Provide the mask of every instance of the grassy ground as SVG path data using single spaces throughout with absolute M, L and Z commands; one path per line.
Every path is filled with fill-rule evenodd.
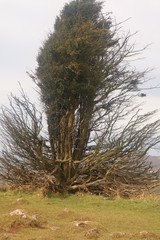
M 126 240 L 130 239 L 135 240 L 139 240 L 143 239 L 154 240 L 160 239 L 160 199 L 144 199 L 126 200 L 122 199 L 110 200 L 103 199 L 102 197 L 86 195 L 70 195 L 65 197 L 61 197 L 57 195 L 47 198 L 42 197 L 38 193 L 30 194 L 20 192 L 6 191 L 0 191 L 0 239 L 17 240 L 55 240 L 53 239 L 69 240 L 96 239 L 100 240 L 121 239 Z M 20 210 L 27 216 L 10 216 L 11 212 L 18 209 Z M 75 225 L 79 223 L 79 227 Z

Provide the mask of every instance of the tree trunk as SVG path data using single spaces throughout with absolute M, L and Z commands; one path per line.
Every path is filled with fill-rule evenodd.
M 88 99 L 86 100 L 85 98 L 84 100 L 81 104 L 80 111 L 80 120 L 77 133 L 76 141 L 74 150 L 73 157 L 74 160 L 78 160 L 82 159 L 86 150 L 87 145 L 90 134 L 90 129 L 89 127 L 92 116 L 94 105 L 94 100 L 93 95 L 91 99 L 89 99 L 89 103 L 88 104 Z

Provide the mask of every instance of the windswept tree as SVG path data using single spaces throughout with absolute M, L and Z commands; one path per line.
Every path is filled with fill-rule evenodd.
M 56 183 L 61 191 L 69 190 L 74 191 L 81 189 L 96 192 L 111 192 L 121 188 L 121 186 L 133 186 L 132 190 L 137 186 L 141 187 L 157 181 L 158 177 L 158 173 L 151 172 L 151 167 L 145 161 L 145 156 L 148 150 L 160 141 L 160 137 L 156 137 L 155 133 L 159 130 L 160 122 L 148 123 L 147 120 L 153 116 L 153 112 L 143 115 L 139 112 L 138 108 L 132 105 L 138 90 L 139 85 L 145 81 L 146 71 L 142 72 L 138 72 L 135 68 L 131 66 L 129 60 L 141 52 L 141 50 L 135 50 L 134 46 L 129 44 L 130 34 L 124 35 L 120 34 L 119 26 L 114 24 L 109 14 L 102 14 L 102 3 L 95 0 L 74 0 L 65 5 L 55 23 L 53 32 L 49 34 L 48 38 L 40 49 L 37 59 L 38 66 L 33 76 L 31 76 L 39 88 L 42 101 L 44 105 L 47 119 L 49 140 L 48 157 L 50 165 L 49 164 L 48 173 L 54 172 Z M 123 120 L 127 118 L 129 122 Z

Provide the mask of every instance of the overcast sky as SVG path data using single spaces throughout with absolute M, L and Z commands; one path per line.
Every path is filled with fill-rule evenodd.
M 19 87 L 18 84 L 19 81 L 27 91 L 29 95 L 34 96 L 33 91 L 34 86 L 30 78 L 27 76 L 26 71 L 34 70 L 36 66 L 36 58 L 38 50 L 42 43 L 47 37 L 48 32 L 52 31 L 55 20 L 55 18 L 63 7 L 65 3 L 70 1 L 62 0 L 12 0 L 0 0 L 0 105 L 7 103 L 7 97 L 10 92 L 17 92 Z M 138 31 L 136 38 L 134 38 L 138 47 L 143 47 L 148 44 L 152 44 L 150 46 L 143 56 L 144 58 L 142 62 L 138 61 L 137 66 L 144 68 L 150 67 L 154 69 L 152 73 L 153 80 L 148 84 L 149 88 L 160 84 L 160 30 L 159 26 L 160 20 L 160 0 L 105 0 L 103 12 L 112 12 L 112 17 L 116 18 L 117 22 L 122 22 L 129 18 L 130 19 L 122 24 L 123 30 L 133 32 Z M 157 108 L 160 108 L 160 89 L 147 91 L 147 96 L 144 100 L 146 101 L 144 108 L 150 110 Z

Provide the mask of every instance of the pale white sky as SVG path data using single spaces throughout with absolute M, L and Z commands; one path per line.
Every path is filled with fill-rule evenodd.
M 27 76 L 26 71 L 34 70 L 36 66 L 36 58 L 38 50 L 42 43 L 47 37 L 48 32 L 53 29 L 55 18 L 63 7 L 65 3 L 70 1 L 62 0 L 12 0 L 0 0 L 0 106 L 3 104 L 7 105 L 7 98 L 10 92 L 17 92 L 19 87 L 18 84 L 19 81 L 30 96 L 34 97 L 33 89 L 34 85 L 29 77 Z M 117 22 L 121 22 L 129 18 L 131 19 L 122 24 L 123 30 L 132 32 L 139 31 L 135 39 L 137 46 L 142 47 L 148 44 L 152 44 L 143 56 L 144 58 L 142 62 L 138 62 L 137 65 L 141 68 L 148 68 L 146 67 L 155 68 L 151 75 L 155 78 L 147 85 L 151 87 L 160 84 L 160 30 L 159 26 L 160 20 L 160 0 L 104 0 L 104 12 L 112 12 L 112 16 L 116 18 Z M 152 110 L 156 108 L 160 108 L 160 89 L 147 91 L 147 96 L 144 100 L 146 101 L 144 108 L 148 110 Z
M 151 44 L 145 52 L 144 52 L 142 60 L 134 63 L 136 65 L 141 69 L 149 68 L 153 68 L 153 71 L 149 74 L 152 79 L 147 85 L 147 87 L 151 87 L 158 86 L 160 87 L 160 30 L 159 26 L 160 22 L 160 0 L 105 0 L 105 9 L 111 11 L 115 17 L 118 22 L 122 22 L 129 18 L 130 19 L 122 24 L 124 32 L 128 30 L 132 33 L 139 31 L 135 37 L 133 42 L 135 41 L 138 48 L 142 48 L 147 45 Z M 160 88 L 152 90 L 146 91 L 144 92 L 147 93 L 147 97 L 141 101 L 145 101 L 144 110 L 149 111 L 155 109 L 160 109 Z M 157 113 L 158 117 L 160 118 L 160 113 Z

